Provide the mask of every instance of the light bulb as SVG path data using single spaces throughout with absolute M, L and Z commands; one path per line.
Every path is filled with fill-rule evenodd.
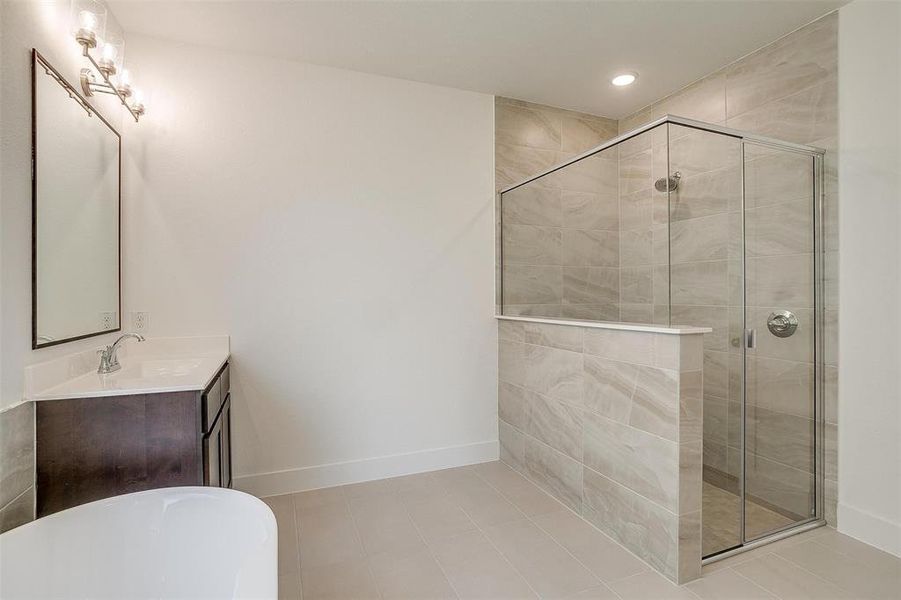
M 624 73 L 616 76 L 611 80 L 612 84 L 619 87 L 626 86 L 631 84 L 637 79 L 637 75 L 634 73 Z
M 84 10 L 79 13 L 79 28 L 89 31 L 95 32 L 98 20 L 96 15 L 92 12 Z
M 129 84 L 130 75 L 128 69 L 122 69 L 118 77 L 118 84 L 121 86 L 128 86 Z
M 144 95 L 142 90 L 138 88 L 133 88 L 133 101 L 135 105 L 143 105 Z
M 112 62 L 115 60 L 117 54 L 117 50 L 115 46 L 109 43 L 105 43 L 103 46 L 102 56 L 104 60 Z

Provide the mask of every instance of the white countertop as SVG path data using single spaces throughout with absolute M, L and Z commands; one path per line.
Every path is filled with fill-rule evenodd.
M 26 399 L 35 401 L 185 391 L 201 391 L 208 385 L 229 358 L 229 341 L 227 335 L 185 338 L 149 338 L 144 342 L 129 340 L 119 350 L 119 361 L 123 368 L 113 373 L 102 375 L 96 372 L 98 361 L 95 350 L 79 353 L 31 366 L 26 369 Z

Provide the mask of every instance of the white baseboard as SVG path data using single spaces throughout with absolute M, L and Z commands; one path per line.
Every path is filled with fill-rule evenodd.
M 892 522 L 839 502 L 837 510 L 838 530 L 842 533 L 897 556 L 901 557 L 901 524 Z
M 361 482 L 497 460 L 499 456 L 499 444 L 497 440 L 493 440 L 458 446 L 432 449 L 415 452 L 266 473 L 235 477 L 234 488 L 261 497 L 277 495 Z

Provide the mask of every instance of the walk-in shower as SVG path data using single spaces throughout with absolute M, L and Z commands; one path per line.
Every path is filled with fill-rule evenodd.
M 822 151 L 670 115 L 610 141 L 570 161 L 504 190 L 499 195 L 500 233 L 500 303 L 502 315 L 710 327 L 703 341 L 703 473 L 702 556 L 712 558 L 823 520 L 823 380 Z

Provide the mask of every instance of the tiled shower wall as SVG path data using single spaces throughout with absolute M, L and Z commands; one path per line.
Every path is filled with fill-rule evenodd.
M 21 525 L 34 519 L 34 471 L 35 465 L 34 442 L 34 402 L 23 402 L 0 412 L 0 533 Z
M 681 335 L 501 320 L 499 327 L 499 407 L 501 458 L 600 529 L 612 536 L 674 581 L 683 582 L 699 576 L 701 560 L 701 514 L 702 342 L 700 333 Z
M 619 278 L 619 217 L 617 209 L 616 160 L 603 155 L 584 161 L 569 169 L 505 194 L 503 206 L 505 281 L 504 291 L 508 314 L 618 320 Z M 614 120 L 497 97 L 495 113 L 496 157 L 496 189 L 502 189 L 581 153 L 617 135 L 617 124 Z
M 824 232 L 826 294 L 824 300 L 826 319 L 825 343 L 826 381 L 826 488 L 825 509 L 827 520 L 834 524 L 837 484 L 837 283 L 838 279 L 837 174 L 838 126 L 837 88 L 837 13 L 832 13 L 666 98 L 619 121 L 619 132 L 625 132 L 668 113 L 718 124 L 787 141 L 825 148 L 825 189 Z M 705 320 L 702 313 L 679 315 L 674 305 L 673 321 L 714 327 L 714 334 L 705 337 L 707 359 L 705 363 L 707 430 L 705 434 L 705 464 L 716 464 L 735 472 L 737 459 L 734 445 L 729 442 L 729 423 L 736 430 L 736 409 L 727 419 L 728 406 L 722 401 L 733 399 L 727 389 L 729 381 L 736 382 L 735 368 L 741 365 L 733 360 L 731 369 L 723 363 L 722 342 L 727 339 L 715 333 L 728 330 L 729 315 L 711 311 Z M 755 365 L 766 370 L 755 375 L 771 392 L 785 390 L 803 394 L 805 385 L 812 384 L 809 374 L 809 360 L 783 355 L 784 361 Z M 809 435 L 808 423 L 802 420 L 795 423 L 797 430 L 781 432 L 792 439 L 800 440 Z M 805 275 L 803 270 L 796 273 L 799 282 Z M 774 413 L 772 418 L 785 422 L 781 415 Z M 789 478 L 791 470 L 783 469 Z

